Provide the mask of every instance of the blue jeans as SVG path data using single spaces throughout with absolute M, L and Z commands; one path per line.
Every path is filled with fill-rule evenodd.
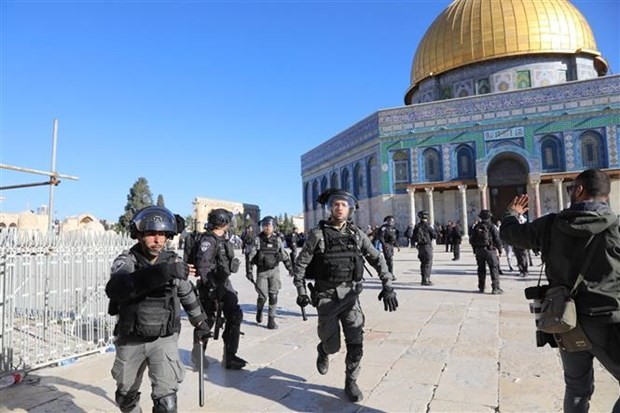
M 582 323 L 581 327 L 592 344 L 592 350 L 568 353 L 560 350 L 561 357 L 564 371 L 565 391 L 563 408 L 565 413 L 587 413 L 589 409 L 589 401 L 594 391 L 594 380 L 593 359 L 596 358 L 620 383 L 620 361 L 613 360 L 610 356 L 610 334 L 612 329 L 620 328 L 618 324 L 599 325 L 587 324 Z M 620 399 L 618 399 L 613 408 L 612 413 L 620 413 Z

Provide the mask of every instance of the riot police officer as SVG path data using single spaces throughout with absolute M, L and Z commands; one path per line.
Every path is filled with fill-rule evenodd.
M 389 272 L 393 274 L 393 266 L 394 246 L 400 251 L 398 244 L 399 231 L 395 227 L 395 218 L 391 215 L 384 217 L 384 224 L 380 227 L 378 237 L 381 243 L 384 256 Z
M 115 399 L 122 412 L 141 412 L 139 391 L 144 370 L 148 367 L 152 385 L 153 413 L 177 412 L 177 389 L 185 373 L 178 351 L 178 337 L 181 327 L 179 302 L 183 307 L 195 329 L 194 334 L 196 340 L 204 340 L 209 333 L 205 315 L 201 309 L 191 283 L 186 279 L 194 270 L 173 252 L 164 250 L 166 240 L 170 239 L 182 229 L 177 227 L 177 220 L 169 210 L 163 207 L 149 206 L 136 213 L 130 223 L 130 236 L 138 242 L 130 249 L 121 253 L 113 262 L 111 277 L 106 286 L 106 293 L 110 299 L 109 314 L 118 316 L 115 332 L 116 357 L 111 371 L 117 385 Z
M 318 201 L 330 214 L 328 221 L 321 221 L 317 227 L 311 230 L 297 259 L 294 270 L 294 284 L 298 293 L 297 304 L 303 308 L 311 302 L 317 308 L 318 318 L 317 330 L 320 341 L 317 347 L 318 354 L 316 363 L 319 374 L 326 374 L 329 367 L 328 355 L 338 352 L 341 346 L 340 325 L 344 334 L 347 349 L 345 360 L 345 393 L 352 402 L 362 401 L 363 395 L 356 382 L 360 371 L 360 364 L 363 354 L 363 337 L 364 317 L 359 299 L 362 288 L 364 265 L 364 257 L 378 271 L 383 287 L 378 299 L 383 300 L 385 311 L 395 311 L 398 306 L 396 294 L 391 284 L 392 276 L 380 252 L 373 247 L 366 234 L 350 221 L 358 202 L 349 192 L 339 189 L 329 189 L 318 196 Z M 315 279 L 315 286 L 309 285 L 312 299 L 308 296 L 305 279 Z
M 201 238 L 201 243 L 196 255 L 198 283 L 199 298 L 206 313 L 210 327 L 220 320 L 215 319 L 221 305 L 225 321 L 225 326 L 223 334 L 224 348 L 222 363 L 226 369 L 233 369 L 237 370 L 246 366 L 247 362 L 236 355 L 239 346 L 240 332 L 240 326 L 243 319 L 243 313 L 238 303 L 237 291 L 231 286 L 230 275 L 238 271 L 239 265 L 239 260 L 235 258 L 233 245 L 229 242 L 227 233 L 232 215 L 229 211 L 220 208 L 212 210 L 208 215 L 205 227 L 206 231 Z
M 283 262 L 290 275 L 293 276 L 293 267 L 290 259 L 287 253 L 284 249 L 283 242 L 274 232 L 276 225 L 275 219 L 271 216 L 266 216 L 259 222 L 262 230 L 254 242 L 254 247 L 249 257 L 250 266 L 246 270 L 246 276 L 251 282 L 255 284 L 258 294 L 256 316 L 256 323 L 262 323 L 262 313 L 266 298 L 268 298 L 269 307 L 267 329 L 278 329 L 278 327 L 275 321 L 279 289 L 281 288 L 281 283 L 279 271 L 279 263 Z M 257 277 L 255 283 L 253 278 L 252 267 L 254 263 L 257 268 Z
M 485 289 L 486 271 L 486 267 L 488 264 L 492 285 L 492 294 L 502 294 L 503 290 L 500 287 L 499 272 L 499 261 L 498 252 L 500 256 L 502 252 L 502 246 L 498 231 L 491 221 L 492 215 L 490 210 L 485 209 L 480 211 L 478 217 L 482 220 L 473 226 L 471 235 L 469 241 L 473 248 L 476 258 L 477 265 L 478 285 L 479 292 L 483 293 Z
M 420 220 L 414 227 L 412 240 L 415 242 L 416 247 L 418 250 L 418 258 L 420 261 L 421 285 L 426 286 L 434 285 L 430 279 L 432 267 L 433 255 L 433 251 L 432 240 L 437 238 L 437 231 L 429 224 L 429 214 L 424 211 L 418 212 L 418 217 Z

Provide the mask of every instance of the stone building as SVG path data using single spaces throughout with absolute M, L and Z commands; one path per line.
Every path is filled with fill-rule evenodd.
M 254 224 L 257 230 L 257 224 L 260 219 L 260 208 L 256 205 L 243 203 L 232 201 L 219 200 L 200 197 L 196 197 L 192 203 L 193 207 L 193 217 L 196 223 L 196 230 L 203 231 L 209 213 L 212 209 L 223 208 L 233 213 L 235 217 L 232 219 L 243 219 L 245 224 Z
M 46 211 L 37 211 L 37 213 L 28 210 L 18 213 L 0 213 L 0 230 L 7 228 L 14 228 L 22 230 L 31 230 L 47 232 L 48 228 L 49 217 Z M 61 221 L 55 222 L 53 225 L 54 230 L 66 232 L 82 230 L 101 232 L 105 231 L 103 224 L 91 214 L 86 213 L 76 216 L 68 217 Z
M 357 225 L 380 224 L 386 215 L 394 215 L 402 231 L 411 222 L 416 222 L 416 211 L 427 210 L 436 225 L 453 220 L 468 228 L 481 209 L 490 209 L 498 217 L 516 194 L 528 193 L 530 197 L 530 219 L 565 208 L 569 200 L 565 189 L 580 171 L 594 167 L 604 169 L 612 178 L 611 207 L 620 212 L 620 75 L 607 76 L 608 65 L 599 52 L 587 21 L 569 0 L 514 0 L 501 3 L 495 0 L 454 0 L 432 23 L 417 48 L 412 65 L 410 87 L 406 90 L 403 107 L 377 111 L 302 156 L 302 170 L 304 213 L 308 228 L 325 216 L 317 202 L 318 195 L 327 188 L 338 187 L 349 190 L 359 199 L 360 209 L 355 218 Z

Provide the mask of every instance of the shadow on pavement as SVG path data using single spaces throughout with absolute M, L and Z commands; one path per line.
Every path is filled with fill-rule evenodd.
M 233 387 L 238 391 L 263 398 L 280 404 L 283 410 L 303 412 L 329 411 L 350 412 L 381 412 L 383 411 L 352 403 L 347 399 L 343 389 L 334 387 L 309 383 L 305 378 L 291 374 L 269 367 L 260 368 L 254 371 L 244 370 L 224 370 L 218 360 L 208 357 L 209 367 L 205 369 L 205 386 L 207 395 L 209 386 Z M 194 371 L 189 350 L 179 350 L 181 359 L 188 368 Z M 256 410 L 262 410 L 259 403 L 257 403 Z
M 56 376 L 49 376 L 31 375 L 29 374 L 19 383 L 0 391 L 0 411 L 19 409 L 34 413 L 39 412 L 53 412 L 51 411 L 64 412 L 87 413 L 87 411 L 76 405 L 73 400 L 75 396 L 68 392 L 62 390 L 58 387 L 68 387 L 82 391 L 88 392 L 107 400 L 115 406 L 115 401 L 108 397 L 107 392 L 102 388 L 66 379 Z

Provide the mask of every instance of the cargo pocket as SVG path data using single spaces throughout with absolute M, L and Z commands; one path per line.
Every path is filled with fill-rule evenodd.
M 111 374 L 113 378 L 117 383 L 121 382 L 123 371 L 124 362 L 117 357 L 116 357 L 114 361 L 113 366 L 111 370 Z
M 166 356 L 173 372 L 177 383 L 181 383 L 185 377 L 185 369 L 182 363 L 179 358 L 177 349 L 174 349 L 174 352 L 167 352 Z

